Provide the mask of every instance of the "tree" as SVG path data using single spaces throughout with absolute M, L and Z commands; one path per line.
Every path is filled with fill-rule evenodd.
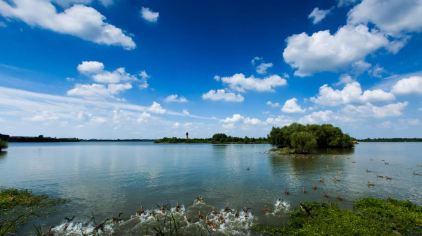
M 8 145 L 7 141 L 0 139 L 0 152 L 2 149 L 6 149 L 8 146 Z
M 348 135 L 343 133 L 341 129 L 330 124 L 319 125 L 315 124 L 304 125 L 296 123 L 281 128 L 273 127 L 268 137 L 271 144 L 276 146 L 279 148 L 291 148 L 294 152 L 307 153 L 311 152 L 316 149 L 341 148 L 351 148 L 354 146 L 353 139 Z
M 299 131 L 301 132 L 296 132 L 291 135 L 290 145 L 293 148 L 295 153 L 310 153 L 314 151 L 317 147 L 317 140 L 314 135 L 310 132 L 306 131 Z
M 212 136 L 212 141 L 218 143 L 223 143 L 228 141 L 227 138 L 228 140 L 228 136 L 226 134 L 222 133 L 217 133 Z

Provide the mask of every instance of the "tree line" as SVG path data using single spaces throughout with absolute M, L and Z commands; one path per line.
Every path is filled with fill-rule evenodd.
M 248 137 L 247 136 L 243 137 L 236 137 L 227 135 L 223 133 L 216 133 L 210 138 L 188 138 L 190 139 L 185 138 L 169 137 L 165 137 L 161 139 L 155 140 L 155 143 L 202 143 L 223 144 L 250 144 L 269 143 L 267 138 L 262 137 L 258 138 Z

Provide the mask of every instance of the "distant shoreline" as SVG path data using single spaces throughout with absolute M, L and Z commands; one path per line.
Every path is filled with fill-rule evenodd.
M 53 143 L 76 142 L 151 142 L 165 144 L 232 144 L 269 144 L 268 140 L 264 138 L 247 138 L 246 140 L 243 138 L 236 138 L 239 139 L 235 141 L 231 140 L 227 142 L 217 142 L 209 138 L 195 138 L 191 139 L 175 138 L 167 139 L 169 138 L 155 139 L 90 139 L 68 138 L 62 138 L 39 136 L 12 136 L 4 135 L 0 134 L 0 139 L 6 140 L 10 143 Z M 364 139 L 355 139 L 359 142 L 422 142 L 422 138 L 366 138 Z

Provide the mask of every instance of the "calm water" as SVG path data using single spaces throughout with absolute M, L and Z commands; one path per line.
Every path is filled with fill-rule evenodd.
M 93 143 L 31 144 L 11 144 L 7 152 L 0 155 L 0 187 L 30 188 L 35 193 L 70 199 L 71 201 L 55 213 L 43 218 L 42 223 L 46 225 L 55 225 L 60 223 L 65 216 L 88 217 L 93 213 L 99 218 L 115 215 L 122 211 L 126 216 L 132 215 L 139 206 L 154 207 L 158 204 L 167 203 L 174 205 L 179 202 L 189 206 L 198 195 L 203 195 L 207 203 L 221 208 L 227 206 L 234 208 L 251 207 L 254 214 L 260 216 L 264 207 L 271 207 L 277 198 L 282 198 L 294 205 L 300 201 L 309 200 L 337 201 L 335 196 L 340 196 L 345 199 L 339 204 L 347 206 L 354 199 L 365 196 L 390 197 L 409 200 L 422 205 L 422 176 L 412 174 L 422 172 L 422 143 L 362 143 L 356 146 L 354 152 L 348 154 L 315 156 L 307 159 L 276 156 L 269 153 L 270 145 L 220 145 L 198 144 L 193 145 L 140 143 L 123 142 L 117 143 Z M 324 192 L 331 196 L 330 200 L 322 196 Z M 376 176 L 390 176 L 391 181 Z M 368 181 L 375 183 L 375 187 L 368 187 Z M 285 188 L 290 192 L 289 196 L 284 195 Z M 312 188 L 313 184 L 319 187 L 315 192 Z M 322 177 L 325 183 L 319 183 Z M 303 193 L 303 186 L 308 193 Z

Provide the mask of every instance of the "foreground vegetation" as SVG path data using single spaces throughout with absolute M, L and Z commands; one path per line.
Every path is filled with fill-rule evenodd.
M 4 235 L 13 234 L 16 230 L 19 225 L 23 224 L 31 217 L 33 217 L 45 212 L 45 209 L 48 207 L 59 204 L 65 201 L 61 199 L 52 199 L 45 195 L 34 195 L 31 191 L 27 190 L 9 189 L 4 189 L 0 191 L 0 235 Z
M 353 209 L 341 209 L 334 204 L 320 203 L 304 203 L 289 213 L 289 220 L 287 224 L 282 226 L 272 226 L 256 225 L 253 227 L 254 231 L 271 235 L 422 235 L 422 207 L 414 204 L 408 201 L 402 201 L 390 199 L 385 199 L 364 198 L 354 202 Z
M 268 137 L 271 144 L 275 145 L 287 152 L 292 153 L 311 153 L 319 150 L 330 149 L 351 149 L 354 145 L 354 140 L 348 135 L 343 133 L 341 129 L 330 124 L 316 125 L 318 124 L 305 125 L 294 123 L 292 124 L 281 128 L 273 127 Z
M 217 133 L 212 136 L 212 138 L 182 138 L 172 137 L 170 138 L 166 137 L 161 139 L 155 140 L 155 143 L 202 143 L 223 144 L 251 144 L 268 143 L 268 139 L 264 138 L 250 138 L 246 136 L 245 138 L 229 136 L 223 133 Z

